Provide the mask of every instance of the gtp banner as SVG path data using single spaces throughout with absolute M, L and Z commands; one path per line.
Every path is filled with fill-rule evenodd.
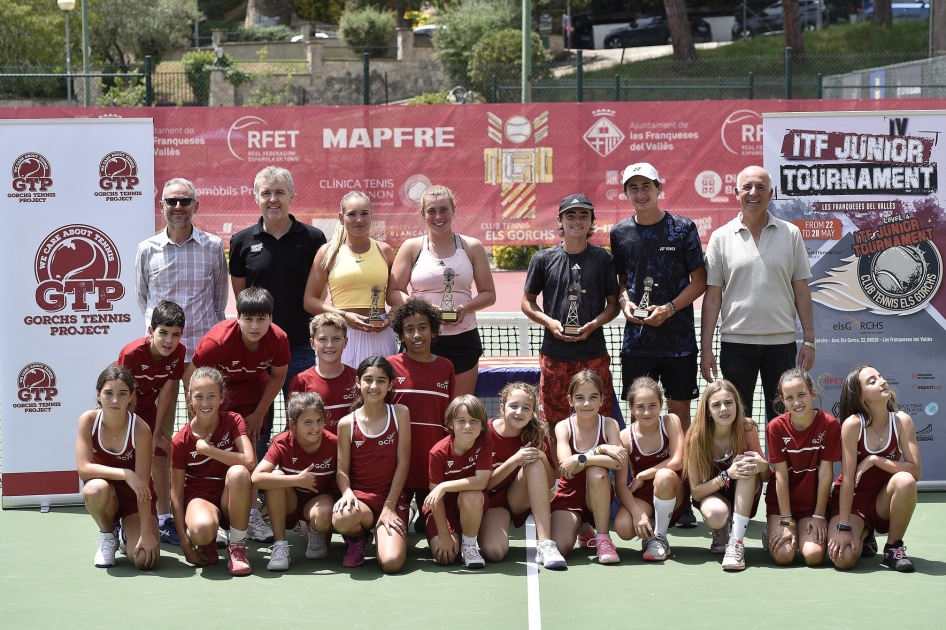
M 857 365 L 870 364 L 877 368 L 897 391 L 900 405 L 914 420 L 923 464 L 922 487 L 946 488 L 946 398 L 942 389 L 946 378 L 946 291 L 942 290 L 943 252 L 946 247 L 946 213 L 938 179 L 946 153 L 940 137 L 946 126 L 946 114 L 941 111 L 889 111 L 766 114 L 764 118 L 765 167 L 771 172 L 776 191 L 773 213 L 801 227 L 814 274 L 809 282 L 813 298 L 818 351 L 813 372 L 826 408 L 838 415 L 840 390 L 845 375 Z
M 116 360 L 121 347 L 143 334 L 136 298 L 134 260 L 137 243 L 153 234 L 153 147 L 152 120 L 128 119 L 0 120 L 0 162 L 6 174 L 0 204 L 6 235 L 0 254 L 0 293 L 5 297 L 0 316 L 0 388 L 2 392 L 3 508 L 81 502 L 75 454 L 77 420 L 81 412 L 96 407 L 95 382 L 99 373 Z
M 577 191 L 588 195 L 595 205 L 599 230 L 594 242 L 604 245 L 610 225 L 632 213 L 619 181 L 624 166 L 644 160 L 656 165 L 664 185 L 660 207 L 694 219 L 705 243 L 712 231 L 733 217 L 739 206 L 731 191 L 738 171 L 762 160 L 762 114 L 768 112 L 880 109 L 890 104 L 880 101 L 742 101 L 683 102 L 484 104 L 421 106 L 113 109 L 43 108 L 0 110 L 0 117 L 123 116 L 153 116 L 155 121 L 154 159 L 157 184 L 179 175 L 196 183 L 202 206 L 195 222 L 228 242 L 230 235 L 258 220 L 259 210 L 252 198 L 253 175 L 271 163 L 291 168 L 297 191 L 291 210 L 296 217 L 330 231 L 337 216 L 339 199 L 349 190 L 363 190 L 373 201 L 376 236 L 395 246 L 423 230 L 418 211 L 420 194 L 430 183 L 448 185 L 458 197 L 455 230 L 481 239 L 486 244 L 550 244 L 557 239 L 557 208 L 562 198 Z M 907 107 L 930 109 L 941 107 L 940 100 L 909 101 Z M 155 225 L 163 226 L 155 189 Z

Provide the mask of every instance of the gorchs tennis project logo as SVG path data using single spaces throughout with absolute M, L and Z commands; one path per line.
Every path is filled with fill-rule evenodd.
M 15 192 L 7 194 L 8 198 L 17 198 L 19 202 L 24 203 L 36 202 L 43 203 L 49 198 L 55 197 L 55 193 L 49 190 L 53 183 L 50 163 L 43 155 L 33 152 L 21 154 L 14 162 L 12 170 L 12 187 Z
M 99 165 L 99 188 L 102 190 L 94 192 L 96 197 L 103 197 L 108 201 L 131 201 L 137 196 L 142 196 L 142 192 L 135 189 L 141 183 L 138 174 L 138 169 L 135 159 L 129 154 L 122 151 L 113 151 L 104 156 Z
M 121 264 L 117 247 L 108 236 L 93 226 L 73 224 L 58 228 L 44 238 L 36 253 L 34 264 L 35 276 L 38 284 L 35 294 L 36 304 L 46 312 L 58 312 L 69 306 L 75 311 L 112 311 L 114 302 L 124 297 L 125 288 L 120 281 Z M 65 334 L 89 334 L 78 332 Z
M 58 407 L 62 404 L 54 401 L 58 393 L 56 374 L 50 366 L 41 362 L 31 362 L 21 369 L 17 378 L 17 397 L 20 402 L 14 403 L 13 408 L 29 413 L 49 413 L 54 407 Z
M 502 215 L 504 219 L 530 219 L 535 217 L 536 205 L 536 184 L 553 182 L 552 163 L 553 149 L 549 147 L 529 147 L 521 146 L 531 139 L 535 145 L 547 138 L 549 133 L 549 114 L 545 111 L 532 120 L 518 114 L 510 117 L 505 122 L 493 113 L 487 112 L 487 135 L 498 147 L 484 149 L 484 184 L 501 185 L 501 195 Z M 514 146 L 504 147 L 504 140 Z

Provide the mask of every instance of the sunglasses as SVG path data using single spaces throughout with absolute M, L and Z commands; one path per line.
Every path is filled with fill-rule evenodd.
M 166 206 L 171 207 L 178 205 L 182 207 L 186 207 L 190 206 L 194 199 L 188 198 L 166 198 L 162 200 Z

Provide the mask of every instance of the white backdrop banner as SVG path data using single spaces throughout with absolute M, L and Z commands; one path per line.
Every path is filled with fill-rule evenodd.
M 943 272 L 942 252 L 946 249 L 946 196 L 938 187 L 938 167 L 946 157 L 946 111 L 888 111 L 884 112 L 820 112 L 816 114 L 764 113 L 764 165 L 772 176 L 775 189 L 774 214 L 801 227 L 814 276 L 810 279 L 818 347 L 814 375 L 826 409 L 838 415 L 841 384 L 850 370 L 865 363 L 875 366 L 896 389 L 901 408 L 912 416 L 923 461 L 922 488 L 946 488 L 946 397 L 942 388 L 946 378 L 946 291 L 941 289 Z
M 5 297 L 0 316 L 0 389 L 2 393 L 2 507 L 24 507 L 81 501 L 75 458 L 76 427 L 79 413 L 95 407 L 95 381 L 100 371 L 116 360 L 121 347 L 143 334 L 135 294 L 134 261 L 137 243 L 154 233 L 154 201 L 153 124 L 151 119 L 48 119 L 40 120 L 0 120 L 0 163 L 8 174 L 1 199 L 5 238 L 1 253 L 0 295 Z

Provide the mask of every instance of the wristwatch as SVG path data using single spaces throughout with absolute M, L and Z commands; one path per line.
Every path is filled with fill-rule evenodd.
M 780 525 L 784 527 L 794 527 L 796 526 L 796 522 L 792 519 L 788 518 L 789 519 L 783 518 L 779 521 Z
M 851 532 L 853 528 L 850 524 L 838 523 L 837 526 L 837 530 L 840 531 Z
M 809 347 L 813 349 L 816 349 L 816 342 L 805 341 L 804 340 L 803 345 Z
M 577 459 L 579 464 L 583 466 L 586 464 L 587 460 L 587 456 L 583 453 L 578 455 Z

